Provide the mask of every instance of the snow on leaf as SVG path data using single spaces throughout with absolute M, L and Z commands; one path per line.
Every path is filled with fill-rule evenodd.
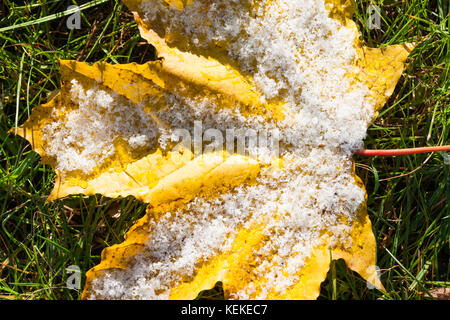
M 104 63 L 89 64 L 60 60 L 64 84 L 59 94 L 47 104 L 37 107 L 18 132 L 29 140 L 44 162 L 53 166 L 57 172 L 57 180 L 49 200 L 76 193 L 91 194 L 99 193 L 111 197 L 132 195 L 149 204 L 145 215 L 127 232 L 125 242 L 103 250 L 101 263 L 88 271 L 83 297 L 87 299 L 193 299 L 201 291 L 222 282 L 226 298 L 311 299 L 318 297 L 321 282 L 325 279 L 331 259 L 344 259 L 349 267 L 378 288 L 383 288 L 375 268 L 375 240 L 367 213 L 365 188 L 353 169 L 352 153 L 361 147 L 368 127 L 391 94 L 402 72 L 412 44 L 395 45 L 379 49 L 363 47 L 353 17 L 351 1 L 337 0 L 315 1 L 271 0 L 213 1 L 125 0 L 125 4 L 133 11 L 142 36 L 156 48 L 160 60 L 144 64 L 111 65 Z M 258 144 L 235 149 L 235 137 L 226 134 L 236 128 L 258 133 Z M 180 131 L 190 137 L 203 136 L 203 142 L 177 143 Z M 268 137 L 278 144 L 260 144 L 260 137 Z

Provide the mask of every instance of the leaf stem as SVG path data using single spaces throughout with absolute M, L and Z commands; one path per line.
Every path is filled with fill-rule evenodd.
M 442 151 L 450 151 L 450 145 L 444 145 L 446 146 L 423 147 L 416 148 L 394 149 L 379 150 L 375 149 L 361 149 L 356 151 L 355 154 L 359 155 L 370 156 L 388 156 L 405 155 L 421 153 L 437 152 Z

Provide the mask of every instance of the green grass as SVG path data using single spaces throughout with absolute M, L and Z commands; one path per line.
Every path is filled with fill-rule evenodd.
M 91 1 L 77 2 L 87 7 L 82 13 L 82 30 L 68 30 L 66 26 L 67 7 L 77 1 L 5 1 L 0 6 L 0 268 L 0 299 L 79 299 L 81 291 L 66 289 L 66 268 L 71 265 L 80 265 L 82 274 L 99 262 L 101 250 L 107 246 L 122 242 L 125 231 L 144 213 L 145 205 L 132 198 L 112 199 L 101 197 L 74 196 L 49 203 L 45 201 L 53 186 L 54 172 L 50 167 L 39 164 L 39 157 L 25 140 L 6 131 L 28 118 L 32 109 L 46 100 L 48 94 L 60 87 L 57 58 L 115 63 L 142 62 L 154 59 L 154 50 L 141 39 L 131 14 L 119 1 L 109 0 L 101 4 Z M 322 286 L 320 299 L 421 299 L 427 297 L 426 292 L 434 288 L 450 286 L 449 244 L 450 230 L 449 204 L 450 190 L 450 155 L 441 153 L 380 158 L 355 157 L 357 172 L 366 184 L 368 195 L 368 207 L 377 240 L 377 258 L 386 292 L 371 290 L 357 274 L 348 270 L 342 261 L 333 263 L 327 279 Z M 365 148 L 387 149 L 449 144 L 450 116 L 449 86 L 450 38 L 447 0 L 409 0 L 405 1 L 358 1 L 358 10 L 355 17 L 367 45 L 377 47 L 409 41 L 422 40 L 409 59 L 409 65 L 392 96 L 369 131 Z M 382 16 L 382 30 L 368 30 L 365 24 L 367 17 L 366 9 L 370 3 L 379 5 Z M 219 284 L 214 292 L 202 292 L 201 298 L 217 298 L 221 293 Z

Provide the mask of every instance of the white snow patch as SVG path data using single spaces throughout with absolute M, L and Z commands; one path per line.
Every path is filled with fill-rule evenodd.
M 54 109 L 52 115 L 53 121 L 43 127 L 43 140 L 45 144 L 45 150 L 48 155 L 56 158 L 56 169 L 63 173 L 62 177 L 68 172 L 79 170 L 86 174 L 91 173 L 93 169 L 99 166 L 116 151 L 114 142 L 119 136 L 129 143 L 130 147 L 134 149 L 141 147 L 150 148 L 154 145 L 157 131 L 157 127 L 153 119 L 137 105 L 106 88 L 94 87 L 86 91 L 76 79 L 71 81 L 70 98 L 77 104 L 78 108 L 63 107 L 59 109 Z

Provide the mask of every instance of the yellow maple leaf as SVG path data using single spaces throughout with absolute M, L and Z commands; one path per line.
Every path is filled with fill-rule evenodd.
M 90 195 L 98 193 L 111 197 L 132 195 L 149 204 L 146 215 L 128 231 L 124 242 L 103 250 L 101 263 L 88 271 L 83 298 L 158 298 L 191 299 L 221 280 L 226 298 L 316 299 L 332 259 L 344 259 L 349 267 L 378 288 L 383 288 L 375 268 L 375 241 L 365 205 L 366 195 L 363 184 L 355 174 L 351 155 L 361 146 L 367 128 L 393 91 L 412 45 L 406 44 L 377 49 L 364 47 L 358 39 L 359 33 L 351 17 L 354 11 L 349 0 L 311 1 L 267 0 L 255 1 L 193 0 L 163 1 L 125 0 L 126 5 L 133 11 L 142 36 L 155 47 L 161 60 L 144 64 L 112 65 L 104 63 L 89 64 L 60 60 L 64 87 L 48 104 L 37 107 L 18 133 L 29 140 L 44 162 L 56 168 L 57 179 L 49 200 L 79 193 Z M 192 151 L 191 142 L 177 144 L 177 132 L 194 138 Z M 244 129 L 244 135 L 225 136 L 233 128 Z M 257 145 L 251 145 L 249 134 L 258 133 Z M 235 150 L 234 141 L 243 137 L 243 141 Z M 259 144 L 266 137 L 271 143 Z M 195 138 L 200 131 L 200 144 Z

